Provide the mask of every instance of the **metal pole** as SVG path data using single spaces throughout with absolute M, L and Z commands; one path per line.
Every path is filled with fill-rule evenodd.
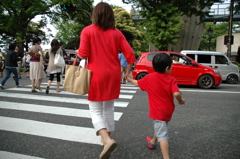
M 227 55 L 230 60 L 231 56 L 231 47 L 232 43 L 231 45 L 232 41 L 231 42 L 232 38 L 231 40 L 232 34 L 232 27 L 233 13 L 233 8 L 234 0 L 231 0 L 230 6 L 229 17 L 229 23 L 228 38 L 228 48 Z

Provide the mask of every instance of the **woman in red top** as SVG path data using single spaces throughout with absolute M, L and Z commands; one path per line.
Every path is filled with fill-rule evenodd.
M 92 120 L 93 125 L 96 131 L 97 135 L 101 135 L 104 148 L 100 156 L 101 159 L 109 158 L 110 155 L 116 146 L 116 142 L 112 139 L 110 137 L 111 132 L 114 131 L 114 99 L 119 99 L 120 89 L 121 69 L 120 62 L 118 56 L 118 52 L 121 51 L 124 55 L 128 63 L 128 67 L 126 75 L 129 75 L 131 70 L 132 65 L 135 61 L 135 57 L 132 49 L 122 33 L 117 29 L 115 27 L 115 22 L 113 10 L 109 4 L 102 2 L 100 2 L 94 9 L 91 17 L 92 21 L 92 25 L 85 27 L 82 31 L 80 39 L 80 46 L 78 50 L 78 55 L 84 59 L 88 59 L 88 69 L 92 71 L 90 85 L 90 89 L 88 93 L 89 106 L 91 114 Z

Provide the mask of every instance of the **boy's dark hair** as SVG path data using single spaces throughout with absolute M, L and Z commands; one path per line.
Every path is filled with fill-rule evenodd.
M 63 44 L 63 42 L 59 42 L 59 46 L 62 46 Z
M 9 50 L 15 50 L 16 46 L 17 46 L 16 43 L 11 43 L 9 46 Z
M 160 54 L 156 54 L 153 59 L 152 64 L 155 71 L 160 73 L 164 73 L 166 68 L 171 66 L 172 64 L 172 60 L 170 56 L 164 53 L 158 53 Z

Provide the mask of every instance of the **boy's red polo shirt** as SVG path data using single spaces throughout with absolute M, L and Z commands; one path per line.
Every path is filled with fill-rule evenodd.
M 162 121 L 170 121 L 175 107 L 173 94 L 176 92 L 180 92 L 175 78 L 169 75 L 162 73 L 155 72 L 149 74 L 143 78 L 139 80 L 138 79 L 138 84 L 141 89 L 142 90 L 148 92 L 149 106 L 149 118 Z

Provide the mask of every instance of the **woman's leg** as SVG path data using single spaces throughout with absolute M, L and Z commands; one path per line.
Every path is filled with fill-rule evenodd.
M 97 102 L 89 101 L 89 107 L 92 120 L 93 125 L 97 133 L 97 136 L 98 134 L 99 136 L 98 131 L 102 129 L 106 129 L 106 128 L 103 117 L 103 102 Z
M 35 91 L 35 79 L 34 79 L 31 81 L 32 85 L 32 91 Z
M 41 90 L 41 84 L 43 80 L 43 78 L 42 78 L 38 80 L 38 89 Z
M 50 86 L 54 78 L 54 74 L 50 74 L 50 76 L 48 82 L 48 86 Z
M 115 128 L 114 119 L 114 100 L 109 100 L 111 101 L 104 101 L 103 104 L 103 118 L 108 132 L 113 132 Z
M 50 74 L 49 81 L 48 79 L 48 84 L 46 90 L 46 94 L 49 94 L 49 89 L 52 82 L 54 78 L 54 74 Z
M 117 144 L 116 143 L 113 139 L 110 138 L 109 133 L 107 129 L 108 126 L 111 132 L 112 131 L 114 130 L 114 124 L 112 124 L 111 120 L 113 119 L 113 115 L 109 113 L 112 112 L 112 109 L 109 109 L 112 107 L 113 103 L 113 101 L 101 102 L 95 102 L 89 101 L 89 107 L 91 115 L 92 121 L 92 122 L 97 133 L 97 135 L 101 135 L 104 146 L 103 150 L 100 155 L 100 159 L 105 158 L 109 158 L 109 157 L 114 150 Z M 105 122 L 106 120 L 107 124 Z
M 57 92 L 60 92 L 60 88 L 59 90 L 61 78 L 60 75 L 62 73 L 57 73 L 57 87 L 56 88 Z

